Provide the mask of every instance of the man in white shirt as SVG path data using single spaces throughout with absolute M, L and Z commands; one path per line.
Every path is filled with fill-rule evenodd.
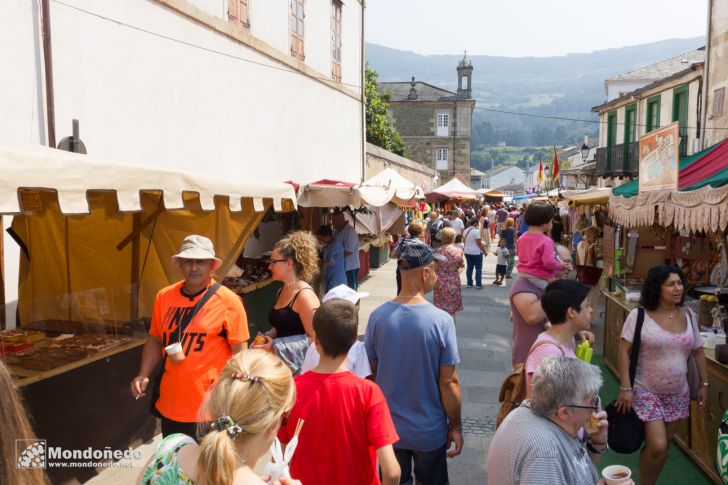
M 359 240 L 355 229 L 349 223 L 345 217 L 343 212 L 337 211 L 332 214 L 333 227 L 336 231 L 336 239 L 340 241 L 344 247 L 345 265 L 345 269 L 347 280 L 347 285 L 355 291 L 357 287 L 357 276 L 360 265 L 359 254 Z
M 450 227 L 454 229 L 457 235 L 462 235 L 464 228 L 464 224 L 461 218 L 457 216 L 457 212 L 453 210 L 448 213 L 448 218 L 450 222 Z

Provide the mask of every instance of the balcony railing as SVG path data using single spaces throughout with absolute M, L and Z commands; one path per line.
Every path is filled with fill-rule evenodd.
M 623 144 L 614 145 L 610 147 L 598 148 L 596 152 L 597 175 L 601 177 L 637 177 L 639 170 L 639 164 L 638 143 L 634 142 L 627 145 Z

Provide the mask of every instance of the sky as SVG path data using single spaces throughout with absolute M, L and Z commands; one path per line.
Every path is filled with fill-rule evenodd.
M 522 57 L 564 55 L 647 43 L 672 38 L 687 38 L 705 35 L 707 20 L 707 0 L 366 0 L 366 42 L 424 54 L 455 54 L 466 50 L 473 54 Z

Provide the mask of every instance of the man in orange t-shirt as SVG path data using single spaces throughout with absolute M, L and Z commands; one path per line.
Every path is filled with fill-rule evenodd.
M 143 351 L 139 374 L 131 383 L 132 395 L 138 398 L 145 395 L 151 374 L 164 357 L 164 349 L 173 338 L 182 345 L 184 359 L 177 363 L 166 357 L 157 401 L 153 404 L 161 416 L 161 429 L 164 437 L 179 432 L 195 438 L 200 408 L 205 395 L 231 356 L 247 347 L 249 336 L 246 314 L 240 297 L 221 285 L 198 311 L 183 332 L 178 332 L 180 323 L 213 284 L 212 273 L 221 266 L 221 260 L 215 256 L 211 240 L 201 236 L 191 235 L 184 239 L 180 253 L 172 257 L 172 263 L 184 274 L 184 279 L 159 291 L 155 301 L 149 335 Z

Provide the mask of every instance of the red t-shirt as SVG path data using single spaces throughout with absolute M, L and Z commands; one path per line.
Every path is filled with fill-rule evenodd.
M 172 420 L 183 422 L 196 422 L 199 418 L 199 410 L 206 393 L 220 374 L 222 369 L 232 355 L 231 346 L 245 342 L 249 337 L 246 314 L 240 297 L 222 285 L 199 311 L 179 339 L 186 357 L 181 363 L 176 364 L 167 359 L 163 378 L 161 382 L 159 399 L 155 405 L 162 415 Z M 163 289 L 158 293 L 153 310 L 150 334 L 161 338 L 163 347 L 170 341 L 170 334 L 175 332 L 183 316 L 202 298 L 202 293 L 191 300 L 180 293 L 184 280 Z
M 296 450 L 291 465 L 291 476 L 307 485 L 330 483 L 334 484 L 348 483 L 366 485 L 380 484 L 376 466 L 376 449 L 392 444 L 399 440 L 386 401 L 380 388 L 374 383 L 347 372 L 332 374 L 322 374 L 311 371 L 295 378 L 297 390 L 297 400 L 287 425 L 279 430 L 279 438 L 284 445 L 292 439 L 298 419 L 304 420 Z

